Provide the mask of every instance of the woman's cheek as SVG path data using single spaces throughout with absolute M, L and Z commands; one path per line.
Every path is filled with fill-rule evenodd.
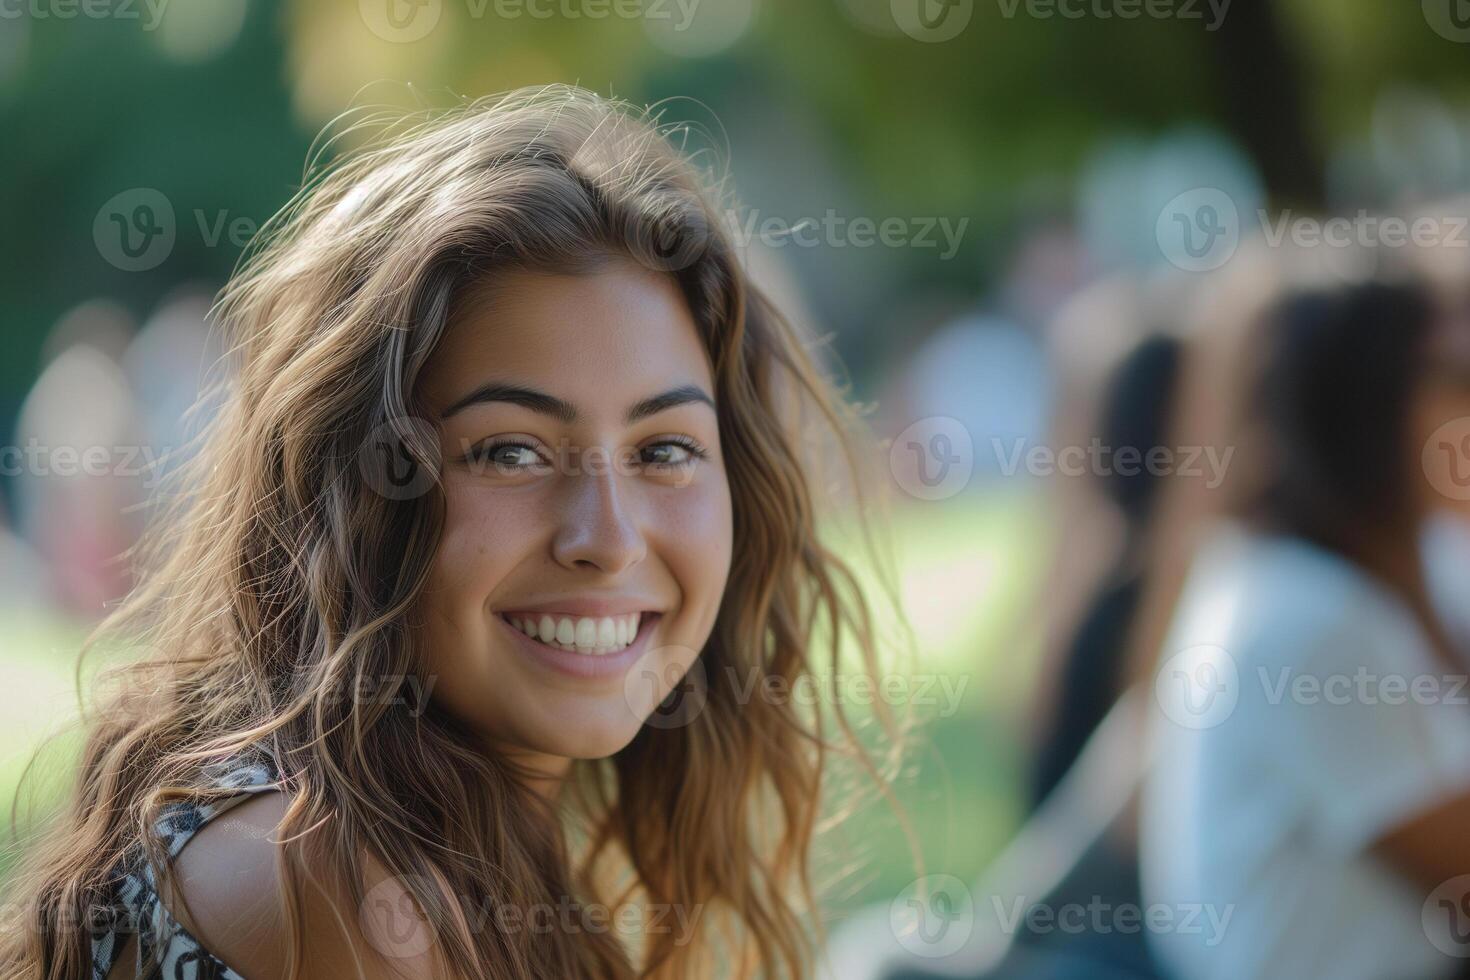
M 703 645 L 714 625 L 728 578 L 732 553 L 733 515 L 728 486 L 721 471 L 719 478 L 672 489 L 658 500 L 657 521 L 669 567 L 679 585 L 683 601 L 687 607 L 684 626 L 699 635 L 689 637 L 697 642 L 696 648 Z
M 483 488 L 461 486 L 446 490 L 446 512 L 440 552 L 440 576 L 444 587 L 459 593 L 474 592 L 467 599 L 475 606 L 482 604 L 529 549 L 544 517 L 539 499 L 529 495 L 498 495 Z

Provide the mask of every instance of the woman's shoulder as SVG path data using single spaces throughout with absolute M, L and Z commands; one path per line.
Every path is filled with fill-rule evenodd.
M 220 977 L 239 979 L 239 974 L 211 957 L 191 932 L 188 915 L 176 915 L 175 903 L 164 899 L 170 876 L 160 874 L 152 855 L 161 850 L 171 869 L 177 868 L 177 859 L 203 829 L 239 805 L 273 789 L 278 783 L 278 770 L 270 752 L 246 751 L 206 766 L 201 774 L 205 785 L 199 792 L 168 801 L 156 812 L 150 826 L 151 841 L 136 840 L 118 858 L 114 871 L 110 924 L 98 926 L 92 940 L 93 977 L 125 978 L 153 964 L 166 975 L 174 975 L 189 965 L 212 969 Z
M 276 833 L 292 800 L 288 793 L 276 789 L 256 795 L 200 827 L 174 859 L 172 883 L 177 894 L 164 894 L 161 899 L 172 907 L 176 917 L 207 949 L 246 976 L 279 976 L 285 971 L 276 941 L 278 908 L 276 858 L 279 845 Z
M 286 977 L 289 968 L 290 912 L 281 892 L 283 868 L 281 827 L 293 799 L 287 792 L 276 789 L 257 794 L 201 826 L 177 855 L 174 865 L 175 894 L 163 898 L 204 949 L 243 976 L 254 978 Z M 400 955 L 404 947 L 377 936 L 370 917 L 360 914 L 347 882 L 323 867 L 306 867 L 299 895 L 303 942 L 304 974 L 315 978 L 408 978 L 432 976 L 428 955 Z M 364 892 L 388 901 L 393 909 L 404 908 L 408 895 L 378 860 L 366 854 Z

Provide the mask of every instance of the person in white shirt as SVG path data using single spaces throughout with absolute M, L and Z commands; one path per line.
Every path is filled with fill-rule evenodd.
M 1470 322 L 1411 284 L 1378 280 L 1288 289 L 1266 307 L 1251 335 L 1250 381 L 1242 386 L 1234 431 L 1252 461 L 1192 562 L 1153 672 L 1148 747 L 1155 761 L 1140 795 L 1140 872 L 1145 904 L 1175 909 L 1171 927 L 1147 935 L 1160 964 L 1183 980 L 1274 978 L 1448 978 L 1470 969 L 1470 662 L 1433 598 L 1421 545 L 1429 517 L 1452 509 L 1470 521 L 1470 360 L 1464 359 Z

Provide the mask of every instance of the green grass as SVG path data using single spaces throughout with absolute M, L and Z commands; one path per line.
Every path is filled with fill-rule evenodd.
M 920 874 L 949 873 L 968 881 L 980 872 L 1014 831 L 1019 822 L 1023 751 L 1018 736 L 1031 692 L 1041 637 L 1030 608 L 1050 545 L 1038 504 L 1018 496 L 995 496 L 934 504 L 910 503 L 895 512 L 890 530 L 902 604 L 913 629 L 916 650 L 910 674 L 931 684 L 931 694 L 946 680 L 959 699 L 913 709 L 921 725 L 911 761 L 894 790 L 919 843 L 921 864 L 917 864 L 897 819 L 883 801 L 869 804 L 841 826 L 822 852 L 821 871 L 828 880 L 841 869 L 854 869 L 827 901 L 829 914 L 836 915 L 867 903 L 889 901 Z M 832 547 L 843 554 L 855 554 L 851 529 L 839 526 L 831 530 Z
M 0 617 L 0 636 L 5 637 L 0 653 L 0 675 L 7 681 L 0 695 L 0 800 L 4 804 L 5 846 L 0 851 L 0 877 L 4 877 L 19 856 L 12 831 L 21 835 L 60 800 L 81 742 L 75 733 L 67 733 L 68 726 L 78 715 L 76 676 L 77 654 L 86 631 L 80 626 L 57 616 L 34 612 L 10 610 Z M 50 736 L 57 736 L 39 761 L 27 785 L 30 790 L 18 810 L 13 809 L 22 775 L 38 749 Z

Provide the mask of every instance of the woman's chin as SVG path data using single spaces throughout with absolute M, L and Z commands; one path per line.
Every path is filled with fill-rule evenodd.
M 589 760 L 607 758 L 616 754 L 630 744 L 643 725 L 628 712 L 628 708 L 620 703 L 615 707 L 619 710 L 606 712 L 591 710 L 553 731 L 542 731 L 536 739 L 535 751 L 570 759 Z

